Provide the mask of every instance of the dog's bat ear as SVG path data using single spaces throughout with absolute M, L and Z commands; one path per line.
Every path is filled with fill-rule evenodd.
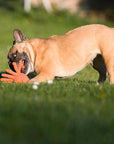
M 27 39 L 22 32 L 18 29 L 14 29 L 13 33 L 14 39 L 14 40 L 13 44 L 21 42 Z

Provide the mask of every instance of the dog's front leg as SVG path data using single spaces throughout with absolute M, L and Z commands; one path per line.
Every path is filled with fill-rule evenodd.
M 52 74 L 51 74 L 44 72 L 40 72 L 39 75 L 38 75 L 30 80 L 29 83 L 33 83 L 36 82 L 41 83 L 42 82 L 46 82 L 50 80 L 53 80 L 54 79 L 54 75 Z

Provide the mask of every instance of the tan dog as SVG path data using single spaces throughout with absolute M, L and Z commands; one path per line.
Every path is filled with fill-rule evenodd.
M 104 82 L 106 78 L 106 71 L 108 71 L 110 79 L 110 84 L 114 84 L 114 29 L 108 27 L 103 25 L 97 25 L 93 24 L 95 25 L 89 25 L 80 27 L 68 32 L 64 35 L 59 36 L 57 35 L 52 36 L 46 39 L 36 38 L 31 39 L 27 39 L 20 30 L 16 29 L 14 31 L 14 44 L 10 51 L 8 55 L 9 63 L 10 68 L 13 69 L 12 64 L 15 61 L 18 65 L 19 60 L 22 60 L 25 67 L 26 68 L 21 71 L 26 74 L 27 74 L 31 72 L 36 72 L 38 75 L 32 79 L 31 78 L 30 82 L 35 81 L 39 82 L 44 82 L 49 80 L 53 80 L 55 76 L 60 77 L 66 77 L 74 75 L 76 73 L 85 67 L 90 63 L 92 64 L 93 68 L 95 68 L 99 73 L 99 78 L 98 82 Z

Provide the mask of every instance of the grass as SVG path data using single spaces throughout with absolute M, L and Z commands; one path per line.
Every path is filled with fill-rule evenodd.
M 113 144 L 114 140 L 113 136 L 114 132 L 114 86 L 109 86 L 109 78 L 107 78 L 107 81 L 103 84 L 97 86 L 96 83 L 98 76 L 97 72 L 89 66 L 83 70 L 72 77 L 62 79 L 56 78 L 53 84 L 48 85 L 47 83 L 40 84 L 37 90 L 33 90 L 32 85 L 24 84 L 4 84 L 0 82 L 0 143 L 3 144 L 69 144 Z M 68 12 L 56 12 L 52 14 L 48 14 L 44 11 L 40 9 L 34 9 L 28 14 L 24 13 L 22 7 L 19 2 L 12 1 L 14 2 L 0 3 L 0 23 L 0 73 L 4 72 L 7 67 L 8 69 L 7 58 L 7 54 L 9 49 L 12 45 L 13 39 L 12 33 L 13 29 L 18 28 L 22 30 L 28 38 L 37 37 L 47 37 L 56 34 L 63 34 L 69 30 L 82 25 L 94 23 L 101 23 L 114 27 L 114 23 L 110 22 L 95 21 L 94 22 L 89 19 L 83 19 L 75 15 L 71 16 Z

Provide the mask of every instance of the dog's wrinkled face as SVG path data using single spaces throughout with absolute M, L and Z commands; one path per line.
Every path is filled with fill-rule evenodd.
M 25 52 L 19 53 L 18 51 L 14 52 L 16 53 L 8 54 L 8 63 L 10 68 L 14 71 L 14 69 L 12 63 L 15 62 L 16 62 L 17 66 L 20 60 L 21 60 L 24 66 L 23 70 L 22 68 L 21 71 L 23 73 L 28 74 L 29 72 L 28 73 L 29 66 L 29 62 L 30 64 L 29 59 L 26 53 Z
M 22 68 L 21 71 L 21 72 L 26 74 L 26 75 L 31 72 L 33 71 L 33 65 L 31 61 L 31 58 L 30 53 L 31 53 L 30 49 L 30 45 L 28 43 L 26 38 L 21 31 L 16 29 L 15 31 L 14 29 L 14 39 L 13 46 L 10 50 L 8 54 L 8 63 L 10 68 L 14 71 L 14 69 L 12 64 L 14 61 L 15 63 L 16 61 L 17 67 L 20 60 L 21 60 L 24 66 L 23 70 Z

